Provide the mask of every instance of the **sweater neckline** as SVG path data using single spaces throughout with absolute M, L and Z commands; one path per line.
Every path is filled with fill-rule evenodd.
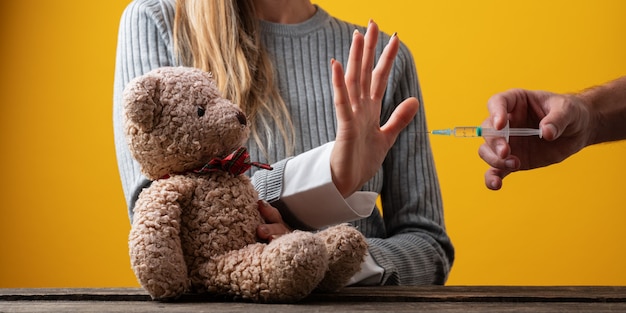
M 285 36 L 298 36 L 310 34 L 318 29 L 322 28 L 330 17 L 327 12 L 315 4 L 316 12 L 312 17 L 302 23 L 294 24 L 283 24 L 270 22 L 262 20 L 259 21 L 261 30 L 264 33 L 268 33 Z

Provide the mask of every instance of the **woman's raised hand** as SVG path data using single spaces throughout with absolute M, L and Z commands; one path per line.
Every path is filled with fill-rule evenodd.
M 418 111 L 419 103 L 415 97 L 408 98 L 398 105 L 387 122 L 380 127 L 380 117 L 382 101 L 392 67 L 400 45 L 398 37 L 394 34 L 380 56 L 378 63 L 374 66 L 376 44 L 379 36 L 378 26 L 371 20 L 365 35 L 355 30 L 351 47 L 345 77 L 342 65 L 336 60 L 331 60 L 332 78 L 338 126 L 337 135 L 330 162 L 333 181 L 340 193 L 346 197 L 358 190 L 377 172 L 398 135 L 412 120 Z

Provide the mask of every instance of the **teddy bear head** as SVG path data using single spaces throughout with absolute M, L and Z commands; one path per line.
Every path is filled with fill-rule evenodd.
M 244 144 L 248 138 L 250 132 L 244 113 L 229 100 L 222 98 L 210 73 L 198 69 L 186 67 L 162 67 L 138 77 L 129 82 L 124 91 L 123 96 L 125 115 L 125 131 L 130 151 L 141 166 L 142 172 L 150 179 L 154 180 L 173 173 L 182 173 L 201 167 L 213 158 L 226 156 Z

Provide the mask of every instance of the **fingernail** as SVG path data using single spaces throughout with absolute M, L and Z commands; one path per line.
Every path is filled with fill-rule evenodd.
M 353 36 L 354 36 L 360 33 L 358 29 L 355 29 L 353 32 Z
M 541 137 L 543 137 L 547 134 L 545 133 L 549 133 L 551 134 L 549 138 L 553 139 L 557 138 L 558 134 L 558 131 L 555 125 L 553 124 L 546 124 L 542 129 L 541 133 Z M 544 129 L 545 127 L 545 131 Z
M 499 121 L 503 119 L 502 116 L 498 115 L 494 115 L 492 120 L 494 125 L 498 123 L 498 121 Z
M 374 22 L 373 19 L 370 18 L 368 24 L 368 26 L 372 24 Z
M 394 32 L 390 38 L 388 42 L 388 44 L 392 42 L 394 39 L 395 38 L 397 38 L 398 37 L 397 32 Z
M 491 189 L 495 190 L 499 189 L 500 186 L 495 180 L 490 183 Z
M 263 225 L 260 225 L 258 228 L 258 230 L 264 234 L 269 234 L 269 231 L 267 227 Z
M 516 165 L 516 164 L 515 160 L 511 159 L 507 159 L 506 161 L 505 159 L 505 166 L 509 169 L 515 169 Z
M 336 61 L 335 58 L 331 58 L 331 66 L 334 65 L 335 61 Z

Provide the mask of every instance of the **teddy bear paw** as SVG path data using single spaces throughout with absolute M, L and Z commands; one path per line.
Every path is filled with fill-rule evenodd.
M 326 247 L 320 238 L 309 232 L 296 231 L 284 235 L 272 241 L 264 250 L 262 260 L 264 288 L 260 293 L 260 302 L 295 302 L 310 294 L 324 277 L 328 266 L 328 259 Z
M 317 234 L 324 242 L 326 247 L 329 260 L 329 266 L 324 278 L 318 286 L 318 289 L 324 291 L 335 291 L 345 286 L 348 282 L 350 278 L 360 270 L 362 262 L 367 251 L 367 244 L 363 235 L 355 228 L 347 224 L 342 224 L 325 229 Z

